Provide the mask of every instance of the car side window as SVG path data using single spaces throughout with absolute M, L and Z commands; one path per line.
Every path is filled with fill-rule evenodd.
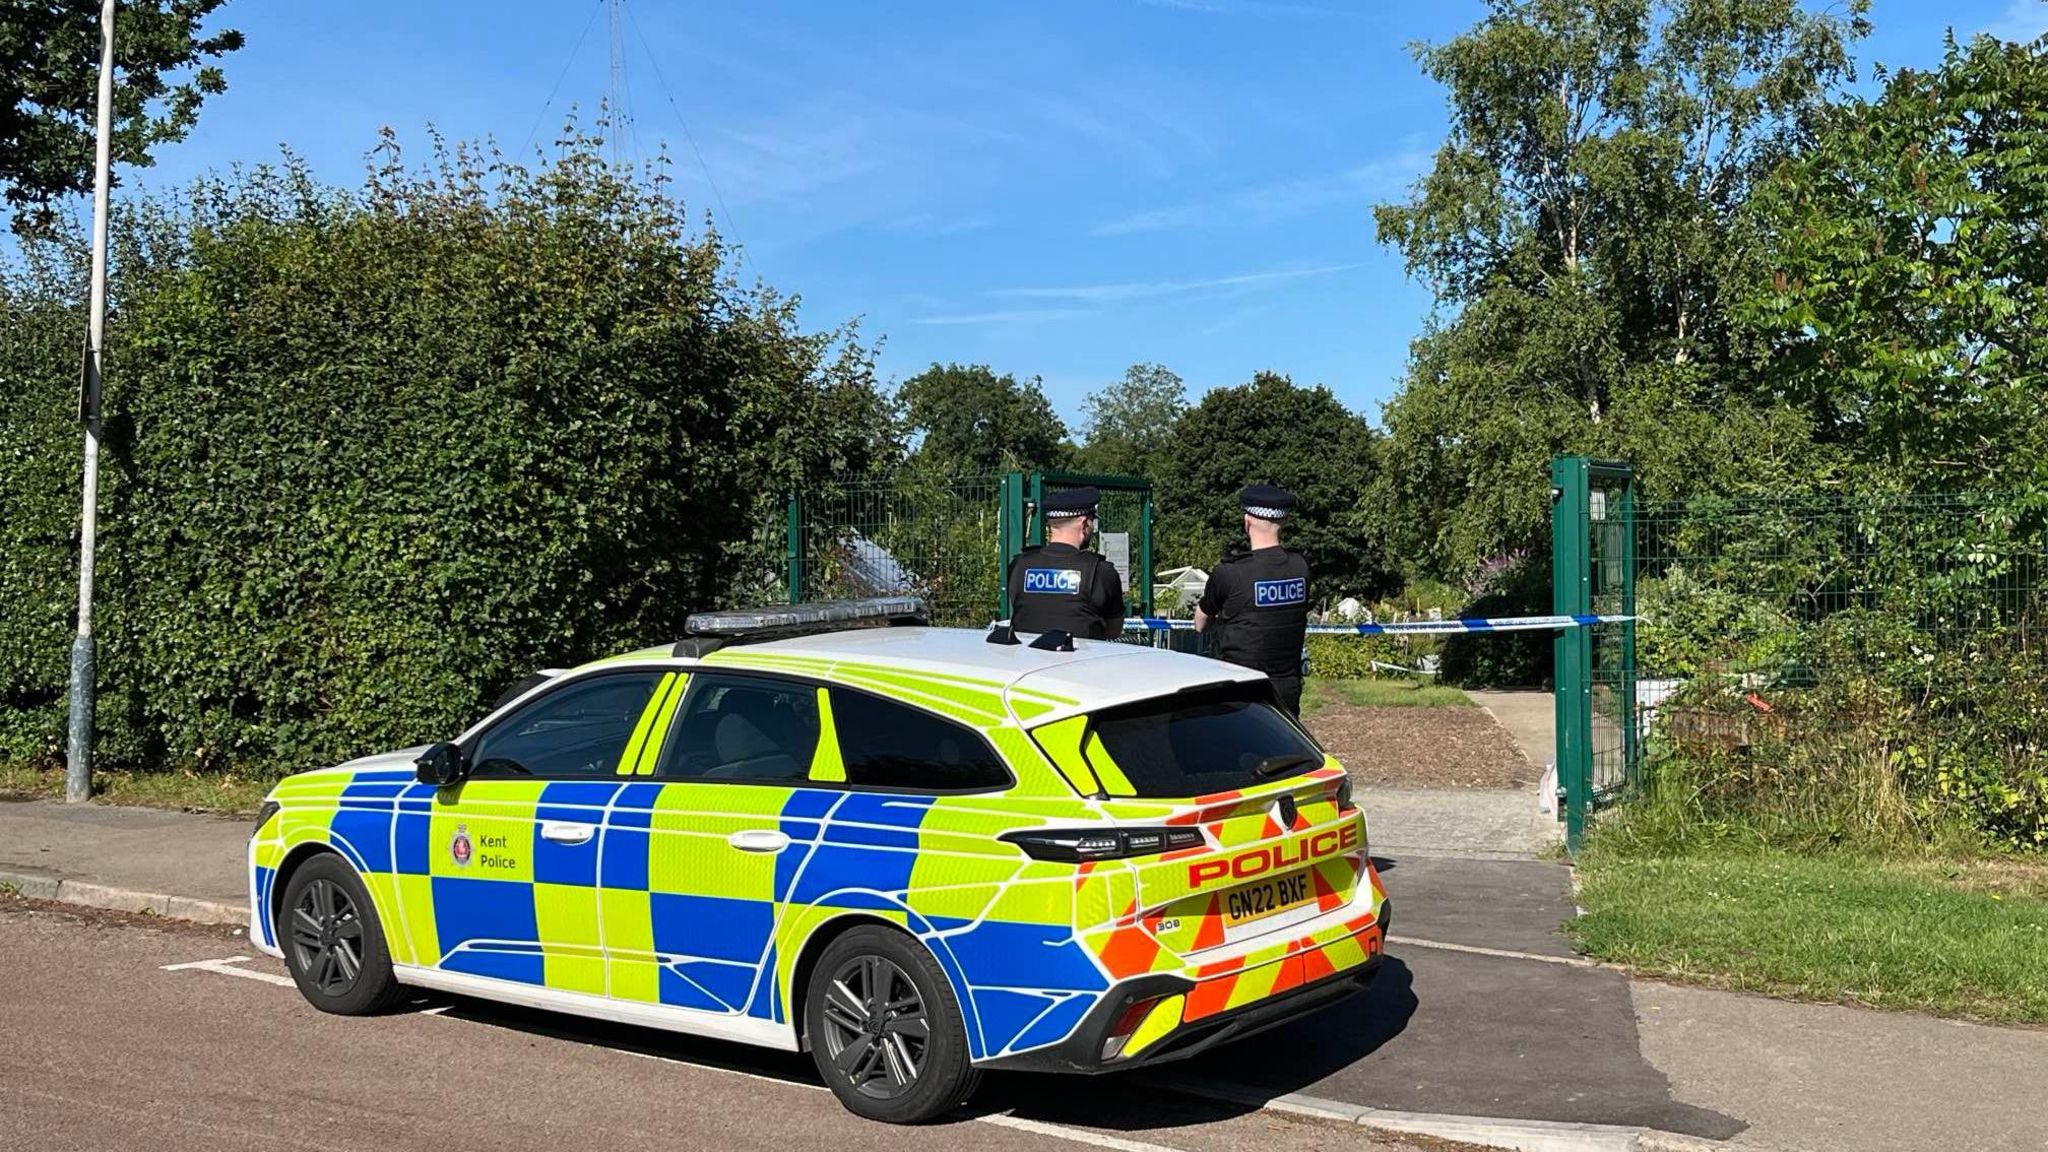
M 480 778 L 611 776 L 663 674 L 660 669 L 602 674 L 573 681 L 539 696 L 487 730 L 469 755 L 472 775 Z
M 761 677 L 699 673 L 692 677 L 687 696 L 662 751 L 655 776 L 672 780 L 720 780 L 734 782 L 789 782 L 807 780 L 819 738 L 820 727 L 816 686 Z
M 933 713 L 859 692 L 835 687 L 829 691 L 833 718 L 848 785 L 935 793 L 990 790 L 1008 786 L 1013 781 L 1006 767 L 981 735 Z

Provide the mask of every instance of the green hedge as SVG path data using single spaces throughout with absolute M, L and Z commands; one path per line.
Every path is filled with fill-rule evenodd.
M 124 212 L 113 320 L 101 579 L 102 755 L 118 763 L 281 772 L 457 732 L 489 695 L 523 672 L 676 636 L 684 615 L 773 574 L 755 527 L 804 475 L 857 473 L 891 440 L 888 403 L 873 385 L 870 354 L 847 331 L 801 332 L 792 301 L 735 283 L 723 242 L 688 229 L 680 204 L 602 163 L 586 140 L 535 171 L 458 150 L 421 172 L 386 163 L 359 189 L 323 188 L 294 166 L 198 184 L 184 200 Z M 71 417 L 78 338 L 75 280 L 15 265 L 5 280 L 7 380 L 0 382 L 0 494 L 10 511 L 0 537 L 0 754 L 45 759 L 58 751 L 75 549 L 77 438 Z M 60 263 L 76 254 L 42 245 L 29 257 Z

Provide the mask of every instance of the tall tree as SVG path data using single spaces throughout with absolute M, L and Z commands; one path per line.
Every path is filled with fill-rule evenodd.
M 1731 313 L 1737 284 L 1759 258 L 1741 213 L 1754 184 L 1809 137 L 1835 89 L 1852 74 L 1847 44 L 1866 31 L 1864 0 L 1852 0 L 1839 14 L 1809 12 L 1796 0 L 1492 0 L 1488 16 L 1465 35 L 1417 51 L 1424 71 L 1447 87 L 1452 131 L 1409 200 L 1377 209 L 1379 237 L 1402 250 L 1410 271 L 1433 286 L 1444 311 L 1415 346 L 1406 387 L 1386 408 L 1390 444 L 1387 502 L 1399 507 L 1397 543 L 1424 567 L 1448 576 L 1542 536 L 1546 506 L 1543 460 L 1561 449 L 1621 453 L 1672 418 L 1711 432 L 1694 414 L 1754 419 L 1797 439 L 1795 424 L 1747 394 L 1755 359 Z M 1673 488 L 1737 470 L 1701 462 L 1720 443 L 1711 437 L 1693 444 L 1660 476 L 1645 459 L 1647 486 Z
M 1092 395 L 1085 403 L 1085 439 L 1078 458 L 1083 470 L 1099 473 L 1150 476 L 1156 471 L 1176 420 L 1187 407 L 1183 379 L 1165 367 L 1157 364 L 1134 364 L 1127 369 L 1123 378 Z
M 1892 74 L 1879 97 L 1847 104 L 1811 150 L 1777 174 L 1759 197 L 1758 212 L 1773 239 L 1774 275 L 1761 279 L 1749 314 L 1774 343 L 1779 369 L 1773 379 L 1854 454 L 1917 486 L 1988 489 L 2023 494 L 2038 515 L 2048 515 L 2048 233 L 2048 116 L 2048 38 L 2026 46 L 1984 36 L 1962 47 L 1951 38 L 1939 68 Z
M 22 0 L 0 9 L 0 175 L 17 233 L 45 227 L 51 220 L 53 201 L 90 190 L 93 177 L 98 74 L 101 44 L 100 5 L 89 0 Z M 230 29 L 202 35 L 201 24 L 226 0 L 123 0 L 117 18 L 112 159 L 119 164 L 148 166 L 155 146 L 183 139 L 194 125 L 204 97 L 225 91 L 225 77 L 210 61 L 243 47 L 242 33 Z
M 1176 423 L 1163 455 L 1156 488 L 1164 519 L 1160 552 L 1170 562 L 1212 566 L 1226 550 L 1245 547 L 1238 491 L 1249 483 L 1274 483 L 1293 491 L 1301 500 L 1287 534 L 1288 545 L 1304 549 L 1312 563 L 1315 596 L 1378 592 L 1386 580 L 1374 543 L 1360 533 L 1354 511 L 1374 475 L 1375 435 L 1368 421 L 1347 409 L 1326 386 L 1299 387 L 1284 375 L 1261 371 L 1248 384 L 1211 390 Z
M 1009 374 L 998 375 L 987 365 L 936 364 L 901 383 L 898 395 L 911 436 L 917 441 L 912 461 L 920 467 L 965 475 L 984 475 L 1006 470 L 1057 467 L 1068 462 L 1067 430 L 1052 408 L 1037 377 L 1021 381 Z

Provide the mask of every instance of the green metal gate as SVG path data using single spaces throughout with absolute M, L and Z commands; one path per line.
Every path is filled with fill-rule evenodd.
M 1615 798 L 1639 778 L 1642 757 L 1636 662 L 1636 623 L 1632 620 L 1562 628 L 1554 642 L 1556 764 L 1568 849 L 1576 852 L 1595 808 Z M 1565 456 L 1551 464 L 1553 611 L 1558 616 L 1636 615 L 1636 501 L 1632 468 L 1624 463 Z
M 1125 584 L 1127 607 L 1141 615 L 1153 615 L 1152 556 L 1154 510 L 1150 481 L 1139 477 L 1060 472 L 1010 473 L 1003 477 L 1001 555 L 1005 574 L 1010 560 L 1026 546 L 1044 544 L 1044 518 L 1036 514 L 1047 494 L 1092 486 L 1100 491 L 1098 547 L 1107 553 L 1109 537 L 1122 535 L 1127 543 L 1127 556 L 1114 556 Z M 1006 617 L 1011 610 L 1006 579 L 999 588 L 1001 613 Z

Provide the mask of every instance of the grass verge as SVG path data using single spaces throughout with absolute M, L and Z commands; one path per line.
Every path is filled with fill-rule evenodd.
M 101 803 L 241 815 L 253 814 L 273 783 L 255 778 L 221 773 L 95 771 L 93 779 L 93 798 Z M 62 799 L 65 788 L 65 773 L 61 768 L 44 770 L 0 760 L 0 796 L 15 798 Z
M 1566 926 L 1579 948 L 1594 956 L 1665 978 L 1800 999 L 1853 1002 L 1879 1008 L 1921 1011 L 2001 1023 L 2048 1024 L 2048 864 L 1976 860 L 1895 860 L 1857 854 L 1800 855 L 1769 848 L 1722 846 L 1672 854 L 1632 854 L 1600 850 L 1597 839 L 1579 859 L 1583 915 Z
M 1328 706 L 1397 707 L 1446 707 L 1473 706 L 1471 699 L 1458 688 L 1405 679 L 1360 678 L 1356 679 L 1327 679 L 1311 677 L 1304 683 L 1303 710 L 1307 714 Z

